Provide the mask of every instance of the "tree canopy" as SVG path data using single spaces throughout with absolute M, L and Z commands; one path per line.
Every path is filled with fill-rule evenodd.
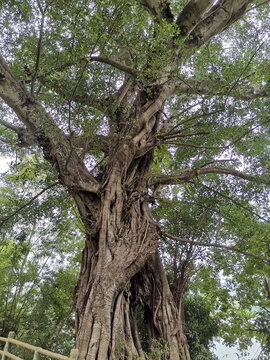
M 0 250 L 2 280 L 0 306 L 3 312 L 0 330 L 5 336 L 21 315 L 31 329 L 35 328 L 36 314 L 42 314 L 45 326 L 40 331 L 40 342 L 47 340 L 48 329 L 56 327 L 59 335 L 68 322 L 72 326 L 72 290 L 78 277 L 74 298 L 76 341 L 82 359 L 111 360 L 136 356 L 141 359 L 154 358 L 159 343 L 164 346 L 163 358 L 172 360 L 209 359 L 212 338 L 219 335 L 228 345 L 238 341 L 243 351 L 256 336 L 266 357 L 269 347 L 269 272 L 270 254 L 269 203 L 270 165 L 269 99 L 270 85 L 269 48 L 269 1 L 229 0 L 208 1 L 148 0 L 79 0 L 9 0 L 1 2 L 0 81 L 0 152 L 12 159 L 10 171 L 2 177 L 0 225 L 2 230 Z M 78 268 L 83 237 L 86 239 L 79 276 Z M 28 309 L 30 297 L 35 302 L 34 311 Z M 61 257 L 63 262 L 54 267 Z

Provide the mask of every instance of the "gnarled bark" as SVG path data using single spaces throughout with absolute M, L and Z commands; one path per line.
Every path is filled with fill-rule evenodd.
M 82 194 L 76 194 L 75 197 L 88 233 L 82 261 L 82 267 L 75 295 L 76 313 L 77 345 L 80 351 L 79 359 L 96 359 L 100 360 L 124 358 L 132 354 L 139 354 L 134 336 L 129 285 L 131 279 L 144 265 L 147 259 L 156 250 L 158 235 L 158 230 L 151 216 L 146 193 L 142 191 L 143 187 L 139 184 L 133 192 L 126 191 L 121 183 L 121 177 L 128 157 L 127 152 L 123 150 L 124 154 L 118 154 L 118 159 L 109 171 L 110 175 L 103 193 L 96 199 L 90 198 Z M 95 203 L 99 210 L 100 218 L 94 216 L 98 213 L 94 209 Z
M 178 308 L 170 289 L 164 269 L 160 258 L 158 252 L 157 252 L 150 257 L 142 270 L 132 279 L 136 292 L 137 298 L 141 303 L 141 305 L 144 309 L 146 325 L 148 331 L 149 345 L 150 349 L 154 338 L 156 340 L 165 342 L 169 350 L 168 359 L 173 360 L 190 360 L 189 350 L 186 337 L 184 331 L 181 317 L 181 313 Z
M 144 310 L 150 344 L 155 338 L 166 342 L 170 350 L 169 360 L 189 360 L 188 349 L 181 323 L 181 318 L 168 285 L 165 273 L 160 260 L 156 252 L 159 236 L 159 229 L 151 217 L 146 182 L 152 159 L 151 151 L 142 158 L 134 159 L 132 144 L 128 147 L 124 144 L 121 151 L 117 153 L 112 163 L 108 164 L 106 168 L 107 176 L 106 184 L 100 196 L 81 193 L 74 194 L 87 234 L 87 238 L 83 255 L 81 271 L 75 295 L 77 344 L 80 359 L 114 360 L 119 359 L 126 359 L 135 355 L 144 358 L 137 322 L 138 305 Z
M 143 349 L 149 353 L 153 347 L 165 345 L 169 351 L 167 355 L 169 360 L 190 360 L 187 341 L 184 333 L 180 314 L 168 284 L 161 261 L 157 252 L 153 252 L 153 247 L 148 254 L 148 259 L 140 271 L 136 273 L 130 278 L 131 274 L 128 270 L 131 261 L 131 257 L 136 258 L 136 252 L 119 254 L 122 259 L 116 256 L 117 262 L 111 261 L 109 265 L 104 267 L 102 273 L 97 278 L 96 269 L 98 261 L 89 242 L 87 242 L 84 252 L 82 269 L 76 293 L 76 311 L 77 345 L 80 350 L 80 359 L 104 359 L 115 360 L 132 358 L 135 354 L 143 359 L 144 355 L 141 342 L 140 330 L 137 323 L 137 310 L 144 311 L 144 320 L 148 335 L 148 348 Z M 87 268 L 90 263 L 91 269 Z

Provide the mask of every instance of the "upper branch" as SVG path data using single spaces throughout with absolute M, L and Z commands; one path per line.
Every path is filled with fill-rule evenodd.
M 34 73 L 32 77 L 31 88 L 31 93 L 33 96 L 34 92 L 34 86 L 35 82 L 39 69 L 40 60 L 41 56 L 42 43 L 43 39 L 43 35 L 45 19 L 45 13 L 42 8 L 40 2 L 41 1 L 38 1 L 38 5 L 42 15 L 40 28 L 39 33 L 39 37 L 38 41 L 37 50 L 36 60 L 35 69 Z
M 113 67 L 126 73 L 134 76 L 138 75 L 138 70 L 132 68 L 113 59 L 108 58 L 100 56 L 92 56 L 88 58 L 85 59 L 91 62 L 95 62 L 93 61 L 104 63 L 112 66 Z
M 166 175 L 162 174 L 155 175 L 150 183 L 152 185 L 165 185 L 182 184 L 188 182 L 194 178 L 200 175 L 213 174 L 219 174 L 230 175 L 247 180 L 252 181 L 258 181 L 258 179 L 253 176 L 234 169 L 228 169 L 220 167 L 207 167 L 209 168 L 186 169 L 179 170 L 174 173 L 170 175 Z M 270 184 L 270 182 L 261 178 L 260 183 Z
M 60 95 L 68 101 L 70 100 L 70 88 L 67 89 L 66 82 L 60 82 L 57 78 L 50 76 L 55 72 L 63 71 L 75 65 L 79 61 L 69 61 L 57 67 L 48 73 L 38 75 L 39 80 L 45 87 L 52 88 Z M 100 56 L 91 56 L 89 57 L 84 57 L 79 59 L 80 62 L 84 62 L 84 68 L 91 62 L 98 62 L 102 63 L 107 64 L 125 73 L 130 77 L 130 76 L 134 77 L 138 75 L 139 71 L 113 59 L 108 58 Z M 72 101 L 83 105 L 87 105 L 97 109 L 105 114 L 108 106 L 108 101 L 104 99 L 99 98 L 93 94 L 81 93 L 77 91 L 72 95 Z
M 213 2 L 213 0 L 191 0 L 184 8 L 179 15 L 176 21 L 176 23 L 179 27 L 181 30 L 180 37 L 182 38 L 186 38 L 202 19 L 204 15 L 209 8 Z
M 70 188 L 97 193 L 99 188 L 99 183 L 87 170 L 77 154 L 71 147 L 69 139 L 65 135 L 57 126 L 52 118 L 27 90 L 21 83 L 12 73 L 0 54 L 0 97 L 4 100 L 6 104 L 10 106 L 27 129 L 37 141 L 38 144 L 43 150 L 45 158 L 51 162 L 58 170 L 63 183 Z M 78 175 L 81 176 L 78 182 Z
M 215 6 L 211 8 L 209 12 L 205 15 L 204 19 L 200 22 L 198 24 L 191 33 L 193 39 L 187 40 L 188 47 L 192 48 L 195 46 L 200 47 L 208 41 L 214 36 L 220 33 L 226 29 L 245 14 L 247 10 L 249 4 L 253 0 L 220 0 Z
M 261 86 L 257 84 L 237 84 L 237 86 L 231 85 L 224 81 L 220 80 L 204 80 L 184 79 L 180 79 L 178 84 L 175 89 L 175 92 L 182 94 L 208 95 L 217 95 L 230 96 L 236 99 L 243 100 L 250 100 L 261 97 L 265 97 L 269 96 L 270 90 L 270 86 Z
M 70 97 L 70 87 L 68 88 L 66 82 L 62 82 L 55 78 L 50 78 L 49 75 L 45 74 L 39 74 L 38 79 L 44 87 L 49 88 L 47 89 L 52 89 L 58 94 L 66 100 L 69 101 Z M 86 105 L 94 108 L 102 112 L 105 112 L 107 106 L 107 102 L 105 100 L 98 98 L 94 95 L 84 94 L 80 93 L 76 93 L 72 98 L 72 101 L 79 104 L 84 105 Z
M 138 75 L 139 71 L 126 65 L 116 60 L 120 57 L 127 52 L 125 51 L 116 56 L 115 58 L 110 58 L 102 56 L 85 56 L 75 60 L 71 60 L 64 63 L 59 66 L 55 67 L 53 70 L 57 72 L 59 71 L 63 71 L 75 65 L 79 62 L 88 62 L 86 63 L 93 62 L 98 62 L 107 64 L 112 66 L 113 67 L 126 73 L 134 76 Z
M 18 145 L 21 147 L 27 147 L 31 145 L 35 144 L 38 142 L 37 139 L 27 128 L 23 127 L 16 126 L 3 120 L 0 120 L 0 124 L 13 131 L 17 134 L 19 142 Z M 2 138 L 1 141 L 8 143 L 9 143 L 9 141 L 5 139 Z
M 270 263 L 270 260 L 266 258 L 263 258 L 255 254 L 245 251 L 241 250 L 234 246 L 228 246 L 220 244 L 199 242 L 182 238 L 181 237 L 177 237 L 168 233 L 164 232 L 161 231 L 161 235 L 180 242 L 182 243 L 186 243 L 197 246 L 219 248 L 235 252 L 260 260 L 264 262 Z

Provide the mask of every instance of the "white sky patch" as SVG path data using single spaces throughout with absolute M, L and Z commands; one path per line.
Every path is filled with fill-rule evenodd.
M 5 158 L 0 158 L 0 173 L 2 173 L 6 172 L 9 168 L 8 160 Z
M 0 159 L 0 175 L 1 175 L 8 172 L 10 167 L 10 163 L 12 160 L 12 158 L 6 156 L 6 157 L 1 156 Z M 2 185 L 1 180 L 0 178 L 0 186 Z
M 245 355 L 244 355 L 240 353 L 236 346 L 232 347 L 229 347 L 221 343 L 217 342 L 215 342 L 216 349 L 212 351 L 218 358 L 220 360 L 257 360 L 261 350 L 260 344 L 258 342 L 254 341 L 252 346 L 248 348 L 247 353 L 249 354 Z

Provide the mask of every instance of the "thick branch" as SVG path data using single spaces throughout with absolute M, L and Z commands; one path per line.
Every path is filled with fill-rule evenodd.
M 40 132 L 38 130 L 41 126 L 41 121 L 46 119 L 49 120 L 49 116 L 45 112 L 41 106 L 37 103 L 32 95 L 28 91 L 20 81 L 14 76 L 8 67 L 1 55 L 0 56 L 0 74 L 1 78 L 0 87 L 0 97 L 4 100 L 6 104 L 10 106 L 16 114 L 18 118 L 30 131 L 35 132 Z M 1 123 L 6 126 L 7 126 L 7 123 Z M 8 127 L 11 129 L 12 127 L 10 124 Z M 16 131 L 15 126 L 12 130 Z M 55 126 L 52 121 L 51 125 Z
M 204 19 L 204 20 L 199 23 L 191 33 L 193 39 L 187 40 L 187 44 L 189 48 L 200 47 L 211 39 L 211 38 L 225 30 L 232 24 L 240 18 L 246 13 L 248 6 L 253 0 L 220 0 L 209 12 Z
M 0 120 L 0 124 L 13 131 L 18 135 L 19 143 L 18 145 L 21 147 L 27 147 L 31 145 L 35 144 L 38 142 L 37 138 L 32 134 L 34 133 L 29 132 L 27 128 L 21 127 L 16 126 L 7 122 L 3 120 Z M 9 143 L 9 141 L 2 138 L 1 141 L 8 143 Z
M 171 175 L 166 175 L 160 174 L 155 176 L 152 180 L 151 185 L 167 185 L 180 184 L 188 182 L 194 178 L 200 175 L 213 174 L 219 174 L 230 175 L 250 181 L 258 181 L 258 179 L 253 176 L 244 173 L 237 170 L 218 167 L 207 167 L 209 168 L 187 169 L 179 170 Z M 262 178 L 259 183 L 270 184 L 270 181 L 264 181 Z
M 184 8 L 177 18 L 176 23 L 179 26 L 181 30 L 180 37 L 182 38 L 186 38 L 202 19 L 204 15 L 209 8 L 212 4 L 214 0 L 191 0 Z
M 17 133 L 19 133 L 21 129 L 21 128 L 9 123 L 5 121 L 0 119 L 0 124 L 6 127 L 7 128 L 12 130 L 16 132 Z
M 99 188 L 99 183 L 89 173 L 75 151 L 71 148 L 69 140 L 65 135 L 56 125 L 52 118 L 46 113 L 44 109 L 33 97 L 21 83 L 12 73 L 2 57 L 0 55 L 0 97 L 11 107 L 18 117 L 20 121 L 24 124 L 33 137 L 38 139 L 39 146 L 43 149 L 44 155 L 46 159 L 56 166 L 64 184 L 70 188 L 79 190 L 82 189 L 86 191 L 97 193 Z M 79 181 L 78 181 L 78 174 L 80 174 Z
M 84 62 L 84 69 L 91 62 L 98 62 L 110 65 L 115 68 L 124 72 L 130 76 L 138 76 L 138 70 L 132 68 L 113 59 L 108 58 L 100 56 L 90 56 L 88 57 L 83 57 L 78 60 L 69 61 L 55 68 L 48 73 L 38 75 L 39 80 L 45 87 L 52 88 L 58 93 L 62 96 L 68 101 L 70 101 L 70 88 L 67 89 L 66 82 L 62 82 L 51 76 L 54 73 L 60 72 L 66 70 L 66 69 L 75 65 L 79 62 Z M 81 94 L 77 92 L 75 92 L 72 97 L 72 101 L 79 103 L 83 105 L 87 105 L 97 109 L 105 113 L 109 103 L 103 99 L 98 98 L 92 94 L 90 95 L 86 93 Z
M 136 130 L 137 130 L 141 131 L 133 138 L 133 143 L 136 144 L 141 140 L 143 136 L 151 131 L 151 120 L 156 113 L 161 110 L 162 107 L 167 98 L 174 93 L 175 89 L 175 84 L 176 83 L 173 82 L 166 84 L 160 92 L 156 99 L 150 102 L 150 104 L 140 117 L 136 126 Z
M 208 243 L 198 242 L 191 240 L 186 239 L 174 236 L 165 232 L 161 232 L 161 235 L 183 243 L 188 243 L 196 246 L 209 247 L 219 248 L 235 252 L 260 260 L 264 262 L 270 263 L 270 260 L 248 252 L 238 249 L 234 246 L 229 246 L 218 244 Z

